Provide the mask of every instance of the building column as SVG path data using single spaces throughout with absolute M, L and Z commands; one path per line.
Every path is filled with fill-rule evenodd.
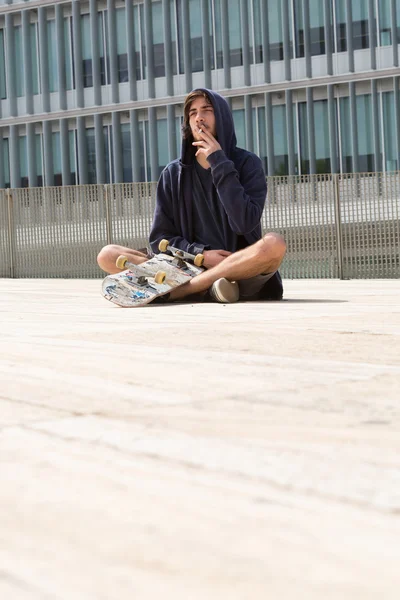
M 245 127 L 246 145 L 246 149 L 252 152 L 254 151 L 254 139 L 253 130 L 252 107 L 252 96 L 248 94 L 244 96 L 245 116 Z
M 346 0 L 346 22 L 347 20 L 346 28 L 346 32 L 347 48 L 348 58 L 349 72 L 354 72 L 355 68 L 354 67 L 354 60 L 353 37 L 353 29 L 352 25 L 353 21 L 352 10 L 352 5 L 350 0 Z
M 106 184 L 105 161 L 105 147 L 104 143 L 103 120 L 103 114 L 95 114 L 94 117 L 95 141 L 96 161 L 96 180 L 98 184 Z
M 19 151 L 18 144 L 19 140 L 18 131 L 18 127 L 15 125 L 10 125 L 9 132 L 9 154 L 10 176 L 10 188 L 17 188 L 21 186 L 21 179 L 19 169 Z
M 18 113 L 17 109 L 16 86 L 16 82 L 15 71 L 16 67 L 15 62 L 15 43 L 14 32 L 13 13 L 6 13 L 5 18 L 5 24 L 7 33 L 6 38 L 6 55 L 7 87 L 7 93 L 10 115 L 16 117 Z
M 31 55 L 30 38 L 30 11 L 25 10 L 21 12 L 22 34 L 23 55 L 24 65 L 24 80 L 25 94 L 26 110 L 27 114 L 33 114 L 33 103 L 32 80 Z
M 369 32 L 370 54 L 371 67 L 374 71 L 376 68 L 376 48 L 377 44 L 376 33 L 375 10 L 375 0 L 368 0 L 368 24 Z
M 182 27 L 183 43 L 184 65 L 186 92 L 190 92 L 192 89 L 192 75 L 191 52 L 190 29 L 189 1 L 185 1 L 181 3 L 182 11 Z
M 137 69 L 135 48 L 134 29 L 134 19 L 133 0 L 125 0 L 126 14 L 126 25 L 127 47 L 128 69 L 128 74 L 130 94 L 130 100 L 135 101 L 137 97 L 136 68 Z
M 391 33 L 392 39 L 393 61 L 393 67 L 399 67 L 398 43 L 399 43 L 397 31 L 397 9 L 396 4 L 398 0 L 391 0 Z
M 241 26 L 242 42 L 243 60 L 244 82 L 245 86 L 251 86 L 251 77 L 250 54 L 249 31 L 248 4 L 247 0 L 240 0 L 240 10 Z
M 273 120 L 272 97 L 272 93 L 268 92 L 265 95 L 266 124 L 266 138 L 267 146 L 268 176 L 273 176 L 275 171 L 274 158 L 274 143 Z
M 208 0 L 201 0 L 202 29 L 203 60 L 204 84 L 207 89 L 210 89 L 212 86 L 211 69 L 211 52 L 210 43 L 209 20 L 209 4 Z
M 59 98 L 60 110 L 67 110 L 66 84 L 65 61 L 64 34 L 63 9 L 63 5 L 59 4 L 55 4 L 55 18 L 57 53 L 58 81 Z
M 130 110 L 130 126 L 131 148 L 132 172 L 132 178 L 134 182 L 138 182 L 141 180 L 140 157 L 140 140 L 139 129 L 138 110 Z
M 306 77 L 311 78 L 312 76 L 312 71 L 311 48 L 310 25 L 310 17 L 309 0 L 303 0 L 303 16 L 304 38 L 305 61 L 306 67 Z
M 327 61 L 327 71 L 328 75 L 333 75 L 333 62 L 332 33 L 333 24 L 331 21 L 331 0 L 324 0 L 324 17 L 325 39 L 325 46 Z
M 35 131 L 35 123 L 27 123 L 26 128 L 27 152 L 28 178 L 28 182 L 29 187 L 37 187 L 37 169 L 36 154 Z
M 359 172 L 358 140 L 357 112 L 355 82 L 350 82 L 349 85 L 350 109 L 350 118 L 351 134 L 352 156 L 352 171 L 356 173 Z
M 289 0 L 281 0 L 282 11 L 283 31 L 283 47 L 284 53 L 285 75 L 285 79 L 290 82 L 291 79 L 291 65 L 290 42 L 290 34 L 289 11 Z
M 315 133 L 314 108 L 313 91 L 313 87 L 306 87 L 306 100 L 307 122 L 307 131 L 309 154 L 309 168 L 310 174 L 316 174 L 316 156 Z
M 223 64 L 224 74 L 224 84 L 227 89 L 231 88 L 231 76 L 230 59 L 229 36 L 229 26 L 228 7 L 227 0 L 221 0 L 221 19 L 222 41 Z
M 394 96 L 395 120 L 396 143 L 397 157 L 397 170 L 400 170 L 400 77 L 393 77 Z
M 153 35 L 152 28 L 152 4 L 151 0 L 144 0 L 144 24 L 145 32 L 146 54 L 147 73 L 148 93 L 148 98 L 155 98 L 155 88 L 154 65 Z M 184 2 L 184 6 L 188 3 Z
M 87 153 L 86 128 L 85 121 L 85 117 L 77 117 L 76 121 L 77 129 L 78 160 L 78 171 L 77 182 L 79 182 L 79 185 L 84 185 L 88 183 L 88 176 Z
M 74 44 L 73 51 L 74 60 L 75 80 L 75 90 L 77 107 L 81 108 L 84 107 L 84 99 L 83 76 L 82 53 L 81 26 L 80 4 L 79 0 L 74 0 L 72 3 L 72 15 L 73 43 Z
M 44 157 L 44 184 L 46 187 L 54 185 L 54 174 L 53 159 L 52 136 L 52 129 L 50 121 L 47 120 L 42 122 L 43 137 Z
M 46 18 L 47 11 L 46 7 L 39 7 L 38 12 L 38 25 L 39 45 L 40 67 L 40 74 L 41 92 L 43 112 L 50 112 L 49 76 L 48 69 L 48 51 L 47 28 L 47 16 Z
M 62 185 L 71 185 L 71 172 L 70 157 L 69 138 L 68 119 L 60 119 L 59 123 L 60 133 L 61 160 L 62 180 Z
M 172 48 L 171 31 L 171 25 L 170 4 L 169 0 L 162 0 L 163 20 L 164 49 L 165 70 L 166 82 L 167 96 L 174 96 L 173 75 Z
M 327 85 L 328 101 L 328 109 L 329 131 L 330 156 L 331 166 L 331 173 L 338 173 L 337 148 L 337 136 L 336 113 L 336 100 L 334 94 L 334 85 Z
M 114 183 L 122 183 L 123 181 L 122 149 L 121 129 L 120 116 L 120 112 L 114 111 L 111 116 L 112 118 L 112 140 L 113 154 L 114 176 Z
M 295 162 L 294 139 L 294 133 L 293 110 L 293 105 L 292 90 L 288 89 L 285 92 L 286 115 L 287 135 L 288 159 L 288 169 L 289 175 L 295 175 Z
M 98 16 L 99 14 L 97 9 L 98 3 L 96 0 L 89 0 L 90 20 L 91 41 L 92 61 L 92 74 L 93 80 L 94 102 L 95 105 L 101 105 L 102 101 L 101 94 L 101 83 L 100 62 L 99 41 L 98 36 L 99 32 L 98 23 Z
M 176 136 L 175 113 L 175 105 L 169 104 L 167 107 L 167 118 L 168 140 L 168 145 L 169 161 L 175 160 L 176 156 L 176 149 L 177 141 Z
M 379 116 L 379 106 L 378 95 L 377 82 L 376 78 L 371 80 L 372 120 L 372 124 L 374 143 L 374 169 L 377 173 L 382 171 L 382 164 L 380 148 L 380 139 Z
M 117 43 L 116 17 L 115 8 L 115 0 L 107 0 L 108 16 L 108 29 L 109 45 L 110 67 L 111 93 L 111 99 L 112 103 L 119 103 L 119 81 L 118 66 Z M 149 65 L 148 67 L 148 73 L 149 71 Z
M 150 156 L 151 176 L 152 181 L 158 181 L 158 172 L 159 168 L 158 161 L 158 154 L 157 131 L 157 122 L 156 107 L 149 107 L 148 111 L 149 127 Z
M 268 5 L 268 0 L 261 0 L 261 16 L 262 38 L 262 51 L 263 57 L 264 75 L 264 79 L 265 83 L 271 83 L 271 70 L 269 44 L 269 28 Z

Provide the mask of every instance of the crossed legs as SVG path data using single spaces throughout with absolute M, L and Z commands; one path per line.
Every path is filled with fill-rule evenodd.
M 286 245 L 284 239 L 279 234 L 271 232 L 252 245 L 230 255 L 217 265 L 203 272 L 178 288 L 172 291 L 170 297 L 173 301 L 197 293 L 205 292 L 216 281 L 221 278 L 225 278 L 231 281 L 237 281 L 250 278 L 263 273 L 272 273 L 278 270 L 286 251 Z M 115 245 L 110 245 L 103 248 L 98 256 L 98 265 L 108 273 L 120 272 L 115 263 L 119 255 L 124 254 L 132 264 L 141 264 L 147 260 L 147 256 L 141 252 Z

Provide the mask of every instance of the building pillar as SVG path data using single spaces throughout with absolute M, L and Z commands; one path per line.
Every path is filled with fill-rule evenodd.
M 73 53 L 74 59 L 75 81 L 75 85 L 76 103 L 78 108 L 84 107 L 84 99 L 83 76 L 82 53 L 81 26 L 80 4 L 79 0 L 74 0 L 72 3 L 72 17 L 73 39 Z
M 62 180 L 62 185 L 71 185 L 71 172 L 70 157 L 69 138 L 68 119 L 60 119 L 59 123 L 60 133 L 61 160 Z
M 33 103 L 32 80 L 31 54 L 30 39 L 30 11 L 26 10 L 21 12 L 22 36 L 23 53 L 24 71 L 24 83 L 25 91 L 26 113 L 31 115 L 33 112 Z
M 122 149 L 121 126 L 120 119 L 120 112 L 114 111 L 111 116 L 112 116 L 112 140 L 113 154 L 114 176 L 114 183 L 122 183 L 123 181 Z
M 35 123 L 27 123 L 26 128 L 27 152 L 28 178 L 28 183 L 29 187 L 37 187 L 37 169 L 36 154 L 35 131 Z
M 57 53 L 58 81 L 59 100 L 60 110 L 67 110 L 66 82 L 65 63 L 64 34 L 63 5 L 59 4 L 55 4 L 55 18 Z
M 156 107 L 149 107 L 148 111 L 149 125 L 150 158 L 151 174 L 151 181 L 158 181 L 158 173 L 159 169 L 158 160 L 158 154 L 157 131 L 157 122 Z
M 97 8 L 98 4 L 97 0 L 89 0 L 90 20 L 91 41 L 92 61 L 92 73 L 93 81 L 94 103 L 96 105 L 101 105 L 102 101 L 101 94 L 101 83 L 100 62 L 99 41 L 98 36 L 99 32 L 98 23 L 99 14 Z
M 144 0 L 144 23 L 145 31 L 146 53 L 147 72 L 148 94 L 148 98 L 155 98 L 155 89 L 154 66 L 153 36 L 152 27 L 152 4 L 151 0 Z M 184 7 L 187 3 L 185 1 L 183 5 Z M 186 35 L 190 35 L 187 31 Z
M 107 0 L 108 16 L 108 29 L 109 45 L 110 67 L 111 95 L 111 99 L 112 103 L 119 103 L 119 81 L 118 66 L 117 43 L 116 17 L 115 8 L 115 0 Z M 147 46 L 147 57 L 153 53 L 149 51 L 149 47 L 152 51 L 152 46 Z M 148 57 L 148 74 L 150 69 L 149 63 L 150 61 Z M 146 43 L 147 45 L 147 38 Z
M 47 120 L 42 122 L 43 137 L 44 157 L 44 185 L 48 187 L 54 185 L 54 173 L 53 158 L 52 135 L 52 129 L 50 121 Z
M 95 114 L 94 118 L 95 140 L 96 162 L 96 180 L 98 184 L 106 184 L 105 161 L 105 147 L 104 143 L 103 120 L 103 114 Z

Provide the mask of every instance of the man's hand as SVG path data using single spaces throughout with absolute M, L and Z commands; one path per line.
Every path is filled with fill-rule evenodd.
M 193 142 L 193 146 L 197 147 L 196 157 L 202 154 L 206 159 L 210 154 L 222 149 L 220 145 L 213 135 L 204 127 L 200 127 L 197 131 L 198 134 L 202 139 Z
M 231 252 L 223 250 L 208 250 L 203 252 L 204 258 L 203 266 L 208 269 L 215 266 L 221 262 L 228 256 L 232 254 Z

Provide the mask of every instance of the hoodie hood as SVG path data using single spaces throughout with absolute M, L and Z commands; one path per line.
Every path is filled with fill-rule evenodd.
M 206 93 L 210 100 L 214 110 L 216 125 L 217 138 L 220 145 L 225 154 L 228 158 L 232 158 L 232 155 L 236 147 L 237 143 L 232 113 L 228 103 L 220 94 L 205 88 L 197 88 L 192 91 L 201 91 Z M 193 138 L 182 139 L 181 154 L 180 160 L 183 165 L 187 165 L 193 162 L 195 151 L 194 147 L 192 146 Z

